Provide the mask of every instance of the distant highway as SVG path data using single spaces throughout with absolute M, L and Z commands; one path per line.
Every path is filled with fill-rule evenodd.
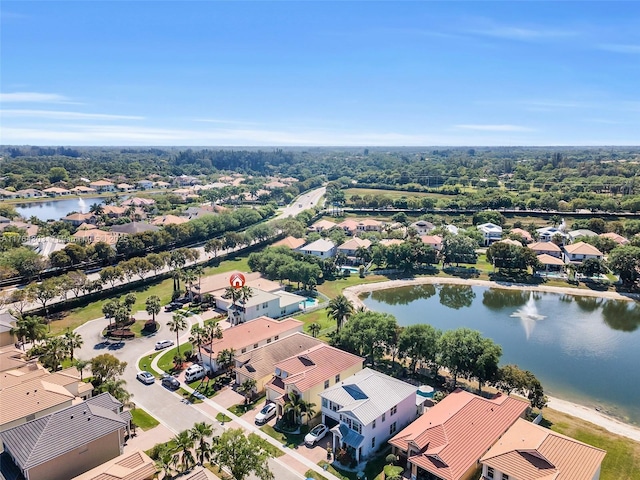
M 326 192 L 326 187 L 321 187 L 319 188 L 302 194 L 298 197 L 288 206 L 283 209 L 281 214 L 276 218 L 292 217 L 307 209 L 310 209 L 317 205 Z

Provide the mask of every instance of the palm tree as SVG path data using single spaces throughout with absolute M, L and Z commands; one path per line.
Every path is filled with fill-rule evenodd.
M 147 298 L 145 304 L 147 313 L 151 315 L 154 322 L 156 321 L 156 315 L 160 312 L 161 308 L 161 299 L 156 295 L 152 295 Z
M 254 294 L 252 288 L 246 285 L 244 285 L 239 289 L 240 291 L 240 301 L 242 305 L 243 314 L 243 318 L 246 313 L 246 308 L 245 306 L 246 304 Z M 243 321 L 245 320 L 244 318 Z
M 77 358 L 79 359 L 75 359 L 72 363 L 77 368 L 79 372 L 81 377 L 81 381 L 83 381 L 83 375 L 84 371 L 91 363 L 92 362 L 88 360 L 84 360 Z
M 185 285 L 188 285 L 188 290 L 189 298 L 192 303 L 193 299 L 193 285 L 198 277 L 196 273 L 191 269 L 185 271 L 184 269 L 182 277 L 184 281 Z
M 249 403 L 250 397 L 251 397 L 256 386 L 256 379 L 246 379 L 237 389 L 237 391 L 242 394 L 245 398 L 245 404 Z
M 216 360 L 219 366 L 222 370 L 226 371 L 232 366 L 234 358 L 234 351 L 231 349 L 222 349 L 218 354 Z
M 171 475 L 172 468 L 175 464 L 174 459 L 174 455 L 171 449 L 169 449 L 164 443 L 158 453 L 158 457 L 157 462 L 158 466 L 163 470 L 164 475 L 163 479 L 168 479 Z
M 214 324 L 205 324 L 204 331 L 204 341 L 209 344 L 209 365 L 211 370 L 213 370 L 212 354 L 213 350 L 213 346 L 212 344 L 214 339 L 222 339 L 223 335 L 223 332 L 219 324 Z
M 317 337 L 321 329 L 321 327 L 319 323 L 315 322 L 311 324 L 308 326 L 310 332 L 314 338 Z
M 302 406 L 302 410 L 306 417 L 306 423 L 308 426 L 310 418 L 314 418 L 312 417 L 316 415 L 317 411 L 313 408 L 316 407 L 316 404 L 312 402 L 308 402 L 302 401 L 303 402 Z
M 74 359 L 74 349 L 82 347 L 83 343 L 84 343 L 81 335 L 77 333 L 67 331 L 64 335 L 63 338 L 65 346 L 70 355 L 72 363 Z
M 175 332 L 176 334 L 177 355 L 180 356 L 180 352 L 179 333 L 187 328 L 187 322 L 183 314 L 177 313 L 173 315 L 172 320 L 168 321 L 167 324 L 171 332 Z
M 372 256 L 371 252 L 368 248 L 362 247 L 358 247 L 355 253 L 355 257 L 361 261 L 361 263 L 366 264 L 370 262 L 372 258 Z
M 38 356 L 43 365 L 52 371 L 56 371 L 60 365 L 61 361 L 64 359 L 66 351 L 66 346 L 63 337 L 53 337 L 48 339 L 42 344 L 32 348 L 29 352 L 29 356 Z
M 353 305 L 351 303 L 345 296 L 341 294 L 330 300 L 326 309 L 328 312 L 329 317 L 336 321 L 337 331 L 339 331 L 344 322 L 345 322 L 353 315 L 354 311 Z
M 205 273 L 205 268 L 201 265 L 196 265 L 193 269 L 193 271 L 197 277 L 198 281 L 198 296 L 201 302 L 201 280 Z
M 300 396 L 292 392 L 288 392 L 287 399 L 284 404 L 283 413 L 288 419 L 289 423 L 292 425 L 299 424 L 299 420 L 300 416 L 303 411 L 303 401 Z
M 199 459 L 199 464 L 203 465 L 205 460 L 210 460 L 211 456 L 211 446 L 209 442 L 207 442 L 207 438 L 212 436 L 213 432 L 212 425 L 208 424 L 205 422 L 199 422 L 194 424 L 194 425 L 190 431 L 191 440 L 196 444 L 196 453 Z
M 97 216 L 104 214 L 104 209 L 102 205 L 97 203 L 93 203 L 89 208 L 89 212 Z
M 222 297 L 222 298 L 231 300 L 231 306 L 230 310 L 236 313 L 236 304 L 239 299 L 240 301 L 241 295 L 240 290 L 234 287 L 230 286 L 225 288 L 225 292 Z
M 192 439 L 190 430 L 184 430 L 178 434 L 174 437 L 175 449 L 176 452 L 181 455 L 182 465 L 182 470 L 184 471 L 188 470 L 195 464 L 195 460 L 193 454 L 191 450 L 195 442 Z
M 124 387 L 127 381 L 120 379 L 111 379 L 101 384 L 99 388 L 101 393 L 108 392 L 119 401 L 125 405 L 129 404 L 130 401 L 133 395 L 128 392 Z

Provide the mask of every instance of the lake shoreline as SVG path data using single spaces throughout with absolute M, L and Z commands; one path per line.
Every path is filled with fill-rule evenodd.
M 474 286 L 513 290 L 523 290 L 592 297 L 631 301 L 640 299 L 636 294 L 623 295 L 617 292 L 604 292 L 589 290 L 580 290 L 569 287 L 560 287 L 540 285 L 518 284 L 505 284 L 493 281 L 444 277 L 418 277 L 420 278 L 392 280 L 352 286 L 344 289 L 343 293 L 353 304 L 355 308 L 366 308 L 359 295 L 370 292 L 417 285 L 430 284 L 436 285 L 441 284 Z M 640 443 L 640 428 L 599 412 L 592 407 L 589 407 L 556 397 L 549 397 L 548 407 L 592 423 L 603 428 L 612 433 L 624 436 Z

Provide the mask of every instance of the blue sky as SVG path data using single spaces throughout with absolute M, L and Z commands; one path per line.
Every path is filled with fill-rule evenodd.
M 0 144 L 71 145 L 178 145 L 183 146 L 358 145 L 362 146 L 487 145 L 640 145 L 640 2 L 624 2 L 479 2 L 348 2 L 88 1 L 4 1 L 0 4 L 1 22 Z

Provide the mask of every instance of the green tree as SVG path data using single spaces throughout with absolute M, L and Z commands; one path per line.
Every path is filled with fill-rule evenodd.
M 441 364 L 446 367 L 452 373 L 454 382 L 454 389 L 457 384 L 457 378 L 461 375 L 469 378 L 474 376 L 479 372 L 483 375 L 477 364 L 477 359 L 483 355 L 483 348 L 486 346 L 480 334 L 480 332 L 466 328 L 460 328 L 444 332 L 440 338 L 439 346 L 440 358 Z
M 23 350 L 24 348 L 24 343 L 34 343 L 45 338 L 47 334 L 47 326 L 45 321 L 42 317 L 36 316 L 19 316 L 16 322 L 16 326 L 11 329 L 11 333 L 20 339 L 23 343 Z
M 192 435 L 192 431 L 184 430 L 176 435 L 173 439 L 175 452 L 177 452 L 180 457 L 182 471 L 189 471 L 195 464 L 195 459 L 192 452 L 192 449 L 194 445 L 194 441 Z
M 204 465 L 205 460 L 210 460 L 212 455 L 211 444 L 206 440 L 213 435 L 213 426 L 205 422 L 199 422 L 194 424 L 190 431 L 190 436 L 196 447 L 196 452 L 200 465 Z
M 288 392 L 286 398 L 283 409 L 283 414 L 285 418 L 290 425 L 295 425 L 300 423 L 300 419 L 303 411 L 303 406 L 304 400 L 296 393 L 292 392 Z
M 48 317 L 48 312 L 47 307 L 50 301 L 54 299 L 60 292 L 60 284 L 56 278 L 50 278 L 38 283 L 34 283 L 30 284 L 26 287 L 29 293 L 33 298 L 35 300 L 41 304 L 44 311 L 45 318 Z
M 253 379 L 247 379 L 237 388 L 238 392 L 242 394 L 245 398 L 245 405 L 249 402 L 252 395 L 256 386 L 256 381 Z
M 513 392 L 517 393 L 524 394 L 527 388 L 529 379 L 528 372 L 522 370 L 516 365 L 509 364 L 499 368 L 497 375 L 493 383 L 497 389 L 506 393 L 509 395 Z
M 180 332 L 187 328 L 187 322 L 183 314 L 177 313 L 172 316 L 172 320 L 168 321 L 167 324 L 171 332 L 175 332 L 176 334 L 177 356 L 180 357 L 180 347 L 179 336 Z
M 272 480 L 274 477 L 268 466 L 269 450 L 265 449 L 262 439 L 256 435 L 245 436 L 243 429 L 229 429 L 222 433 L 219 438 L 215 450 L 214 461 L 221 467 L 229 469 L 234 480 L 244 480 L 252 473 L 261 480 Z
M 154 322 L 156 321 L 156 316 L 161 310 L 161 299 L 156 295 L 152 295 L 147 298 L 145 302 L 146 312 L 151 315 Z
M 475 264 L 477 261 L 477 256 L 476 249 L 478 243 L 469 237 L 462 235 L 450 235 L 443 240 L 443 244 L 441 252 L 441 256 L 444 264 L 450 264 L 454 263 L 457 265 L 460 263 Z
M 397 326 L 397 321 L 392 315 L 384 313 L 369 311 L 355 313 L 346 325 L 338 332 L 333 336 L 333 343 L 338 346 L 355 353 L 359 355 L 368 355 L 371 361 L 372 366 L 375 366 L 376 359 L 381 357 L 395 338 Z
M 71 361 L 74 362 L 74 350 L 81 347 L 84 343 L 81 335 L 77 333 L 73 332 L 67 332 L 63 335 L 63 339 L 66 350 L 69 352 Z
M 613 249 L 608 258 L 609 265 L 613 271 L 619 274 L 621 280 L 627 287 L 635 284 L 640 276 L 640 247 L 630 246 L 623 246 Z
M 62 167 L 52 167 L 49 171 L 48 177 L 50 182 L 53 183 L 62 182 L 60 181 L 69 182 L 69 177 L 68 173 L 66 169 Z
M 91 361 L 91 371 L 94 378 L 94 386 L 101 385 L 107 381 L 114 380 L 123 373 L 127 365 L 127 362 L 121 362 L 113 355 L 106 353 L 94 357 Z
M 52 371 L 58 370 L 62 361 L 66 356 L 66 345 L 62 337 L 54 337 L 46 339 L 44 342 L 33 347 L 28 353 L 29 357 L 39 357 L 39 361 L 47 368 Z
M 308 329 L 311 334 L 314 338 L 317 337 L 321 329 L 321 327 L 319 323 L 315 322 L 308 326 Z
M 425 362 L 437 371 L 438 343 L 439 339 L 442 333 L 438 330 L 428 324 L 414 324 L 404 328 L 400 334 L 399 341 L 399 349 L 401 353 L 411 359 L 410 368 L 415 373 L 418 362 Z
M 352 304 L 345 296 L 341 294 L 330 300 L 326 308 L 329 317 L 336 321 L 336 327 L 338 332 L 339 332 L 344 323 L 353 315 L 354 309 Z
M 584 260 L 581 264 L 577 266 L 577 271 L 582 274 L 588 277 L 593 277 L 597 275 L 605 275 L 609 272 L 604 261 L 599 259 L 593 258 L 588 259 Z

